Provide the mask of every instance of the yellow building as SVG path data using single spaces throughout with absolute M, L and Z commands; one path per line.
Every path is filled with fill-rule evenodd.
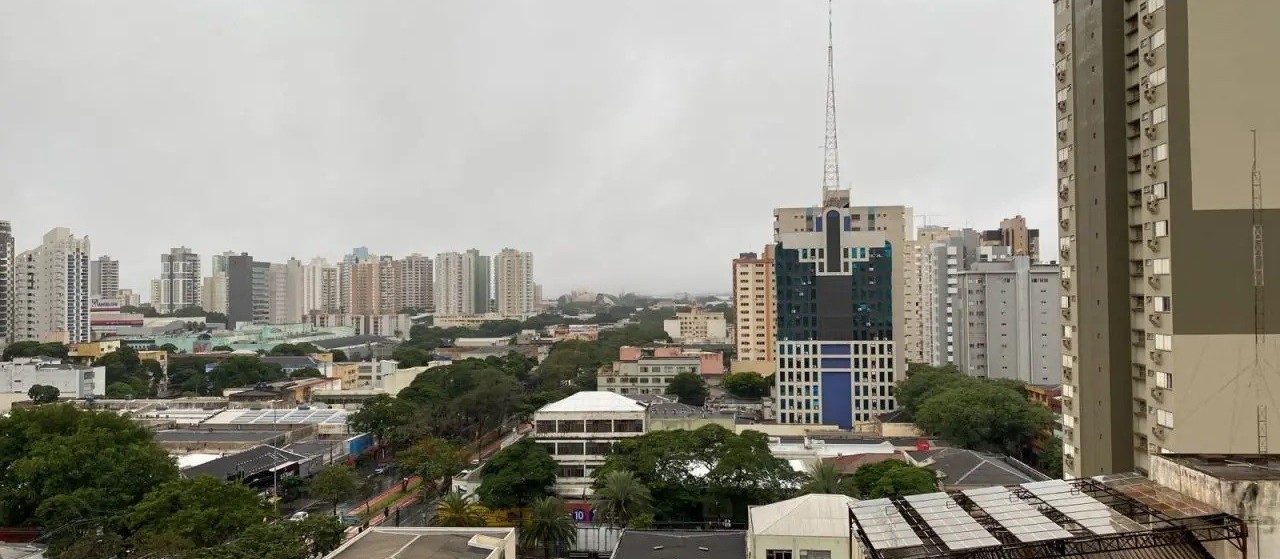
M 737 355 L 731 365 L 731 372 L 751 371 L 763 375 L 772 375 L 775 369 L 776 335 L 776 313 L 773 256 L 773 246 L 766 246 L 761 257 L 755 253 L 743 253 L 733 261 L 733 278 L 735 315 L 735 332 Z

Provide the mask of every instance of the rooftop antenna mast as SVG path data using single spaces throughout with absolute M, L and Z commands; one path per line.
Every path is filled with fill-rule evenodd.
M 832 0 L 828 0 L 828 42 L 827 55 L 828 69 L 824 155 L 823 198 L 825 205 L 848 205 L 847 192 L 843 197 L 843 203 L 831 203 L 839 201 L 832 198 L 840 198 L 840 187 L 835 90 L 834 65 L 833 32 Z
M 1262 181 L 1257 159 L 1257 131 L 1251 129 L 1252 137 L 1253 159 L 1251 174 L 1252 198 L 1252 251 L 1254 298 L 1255 354 L 1255 374 L 1262 376 L 1262 352 L 1265 336 L 1265 309 L 1264 242 L 1262 218 Z M 1259 454 L 1268 454 L 1267 416 L 1266 405 L 1259 405 L 1257 409 L 1257 450 Z

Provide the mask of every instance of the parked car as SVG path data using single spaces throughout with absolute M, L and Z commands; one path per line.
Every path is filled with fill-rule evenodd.
M 374 469 L 374 473 L 378 475 L 382 475 L 390 471 L 392 466 L 389 464 L 381 464 Z
M 290 516 L 290 521 L 298 521 L 305 520 L 310 515 L 305 511 L 299 511 Z

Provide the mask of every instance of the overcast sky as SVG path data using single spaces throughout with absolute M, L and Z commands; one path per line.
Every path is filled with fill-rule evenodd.
M 13 222 L 19 252 L 34 247 L 47 229 L 62 225 L 91 238 L 94 257 L 107 253 L 121 260 L 123 286 L 144 292 L 166 248 L 185 244 L 207 257 L 222 250 L 248 251 L 260 260 L 339 258 L 356 245 L 395 256 L 477 248 L 491 253 L 507 246 L 535 252 L 535 275 L 549 297 L 580 286 L 606 292 L 730 291 L 730 261 L 741 251 L 759 251 L 771 238 L 772 207 L 814 205 L 820 201 L 825 87 L 826 4 L 820 0 L 528 0 L 448 1 L 390 0 L 0 0 L 0 219 Z M 934 224 L 993 229 L 1000 218 L 1021 213 L 1042 230 L 1046 256 L 1055 244 L 1052 3 L 1026 0 L 836 0 L 834 21 L 842 171 L 856 204 L 907 204 Z

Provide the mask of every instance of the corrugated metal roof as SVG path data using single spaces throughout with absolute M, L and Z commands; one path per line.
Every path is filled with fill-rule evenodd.
M 823 537 L 848 537 L 850 532 L 849 507 L 858 501 L 850 497 L 843 495 L 809 494 L 782 502 L 751 508 L 749 513 L 753 535 Z

